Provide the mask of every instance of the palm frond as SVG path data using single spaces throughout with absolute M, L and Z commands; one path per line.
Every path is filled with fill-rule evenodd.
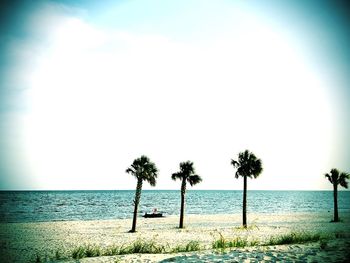
M 147 179 L 145 179 L 151 186 L 155 186 L 156 184 L 156 177 L 147 177 Z
M 231 166 L 232 164 L 234 168 L 237 168 L 239 165 L 240 164 L 236 161 L 232 159 L 231 160 Z
M 145 180 L 149 182 L 151 186 L 155 186 L 156 184 L 156 179 L 158 176 L 158 170 L 153 162 L 150 162 L 148 159 L 148 161 L 144 166 L 144 180 Z
M 334 176 L 339 176 L 339 170 L 335 168 L 334 168 L 332 169 L 331 169 L 330 173 L 333 175 L 331 176 L 336 175 Z
M 238 170 L 237 170 L 235 174 L 235 178 L 237 179 L 241 176 Z
M 156 179 L 158 175 L 158 170 L 155 164 L 152 162 L 150 160 L 147 156 L 143 155 L 139 158 L 135 159 L 130 167 L 126 169 L 126 172 L 131 174 L 135 176 L 135 177 L 144 181 L 148 181 L 149 182 L 151 186 L 155 186 L 156 182 Z
M 175 180 L 180 179 L 180 181 L 183 177 L 183 176 L 181 172 L 176 172 L 178 173 L 173 173 L 171 176 L 172 180 Z
M 190 184 L 192 186 L 197 184 L 201 182 L 202 180 L 202 179 L 199 175 L 193 174 L 195 175 L 190 175 L 187 179 L 187 180 Z
M 248 151 L 249 150 L 245 150 L 244 152 L 239 153 L 238 157 L 238 161 L 233 160 L 232 158 L 231 163 L 233 167 L 237 169 L 235 174 L 235 178 L 237 178 L 240 176 L 245 176 L 253 178 L 257 178 L 262 172 L 263 170 L 262 165 L 262 161 L 256 157 L 253 153 Z
M 180 163 L 180 170 L 185 174 L 189 176 L 190 174 L 194 174 L 195 172 L 195 170 L 193 166 L 193 162 L 189 161 L 184 162 Z
M 348 188 L 348 184 L 347 180 L 350 178 L 350 174 L 345 172 L 341 172 L 341 174 L 336 168 L 332 168 L 329 175 L 327 172 L 324 176 L 333 184 L 336 185 L 340 185 L 345 188 Z
M 350 175 L 349 173 L 342 172 L 339 177 L 338 182 L 342 187 L 347 188 L 348 188 L 348 182 L 345 180 L 349 179 Z
M 331 175 L 330 175 L 327 173 L 324 175 L 329 181 L 330 182 L 333 184 L 333 181 Z
M 263 170 L 262 166 L 262 162 L 259 158 L 258 160 L 255 156 L 255 159 L 253 163 L 252 162 L 251 166 L 252 164 L 251 173 L 254 178 L 256 178 L 261 174 Z
M 126 173 L 133 174 L 137 173 L 136 172 L 132 167 L 130 167 L 126 169 Z
M 201 177 L 200 176 L 195 174 L 195 169 L 193 163 L 194 162 L 188 161 L 184 162 L 181 162 L 180 165 L 180 171 L 172 174 L 171 177 L 174 180 L 181 179 L 179 180 L 184 180 L 184 182 L 188 181 L 190 184 L 192 186 L 202 181 Z
M 338 184 L 339 175 L 339 171 L 335 168 L 333 168 L 333 170 L 332 168 L 330 172 L 332 179 L 333 183 L 337 183 Z

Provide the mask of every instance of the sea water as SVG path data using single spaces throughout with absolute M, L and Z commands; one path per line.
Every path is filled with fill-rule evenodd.
M 105 191 L 0 191 L 0 222 L 29 222 L 52 221 L 81 220 L 88 220 L 132 218 L 133 208 L 134 190 L 121 190 Z M 313 212 L 333 212 L 333 191 L 248 191 L 247 209 L 249 213 L 268 213 Z M 242 213 L 242 191 L 206 190 L 188 190 L 186 194 L 186 214 L 229 214 Z M 178 215 L 180 210 L 180 190 L 143 190 L 138 212 L 140 216 L 146 212 L 151 212 L 154 207 L 166 215 Z M 338 200 L 339 213 L 350 212 L 350 191 L 338 191 Z

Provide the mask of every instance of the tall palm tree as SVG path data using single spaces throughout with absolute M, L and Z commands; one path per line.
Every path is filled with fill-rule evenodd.
M 183 228 L 184 210 L 185 202 L 186 184 L 188 181 L 191 186 L 198 184 L 202 181 L 202 179 L 199 175 L 195 174 L 195 170 L 193 166 L 193 162 L 189 161 L 184 162 L 180 163 L 180 171 L 176 173 L 173 173 L 171 177 L 174 181 L 175 180 L 177 179 L 182 180 L 181 187 L 181 204 L 180 217 L 179 228 Z
M 135 159 L 129 168 L 127 168 L 126 173 L 132 174 L 132 175 L 136 177 L 137 181 L 137 185 L 135 193 L 134 206 L 134 212 L 133 216 L 132 229 L 128 232 L 136 232 L 136 224 L 138 207 L 141 195 L 141 193 L 143 181 L 148 181 L 151 186 L 155 186 L 156 184 L 156 179 L 158 175 L 158 170 L 153 162 L 151 162 L 147 156 L 142 155 L 140 158 Z
M 330 171 L 330 174 L 326 173 L 325 176 L 333 185 L 334 208 L 334 218 L 333 222 L 339 222 L 338 211 L 337 195 L 338 185 L 339 185 L 345 188 L 348 188 L 348 182 L 345 180 L 350 178 L 350 174 L 343 172 L 341 173 L 336 169 L 335 168 Z
M 232 159 L 231 162 L 234 168 L 238 168 L 235 174 L 235 178 L 239 178 L 239 176 L 242 176 L 244 180 L 243 195 L 243 227 L 246 228 L 247 226 L 246 210 L 247 202 L 247 177 L 253 178 L 257 178 L 261 173 L 263 170 L 262 165 L 262 161 L 256 157 L 253 153 L 248 151 L 249 150 L 245 150 L 244 152 L 239 153 L 238 160 L 239 161 L 236 161 Z

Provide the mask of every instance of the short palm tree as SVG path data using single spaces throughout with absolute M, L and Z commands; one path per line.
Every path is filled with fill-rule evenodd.
M 243 227 L 246 228 L 247 226 L 246 210 L 247 202 L 247 177 L 253 178 L 257 178 L 261 173 L 263 170 L 262 165 L 262 161 L 259 159 L 252 153 L 247 150 L 243 152 L 239 153 L 238 160 L 239 161 L 236 161 L 232 159 L 231 162 L 234 168 L 238 168 L 235 174 L 235 178 L 239 178 L 239 176 L 242 176 L 244 180 L 243 197 Z
M 142 155 L 140 158 L 135 159 L 129 168 L 127 168 L 126 173 L 129 173 L 136 177 L 137 181 L 137 185 L 135 193 L 134 206 L 134 212 L 133 216 L 132 229 L 128 232 L 136 232 L 136 224 L 138 207 L 141 195 L 141 193 L 143 181 L 148 181 L 151 186 L 155 186 L 156 184 L 156 179 L 158 175 L 158 170 L 153 162 L 151 162 L 147 156 Z
M 172 174 L 171 178 L 174 180 L 178 179 L 182 181 L 181 186 L 181 204 L 180 217 L 179 228 L 183 228 L 184 212 L 185 201 L 186 185 L 187 182 L 192 186 L 197 184 L 201 182 L 202 180 L 200 176 L 196 174 L 195 175 L 195 170 L 193 166 L 193 162 L 187 161 L 185 162 L 180 163 L 180 171 Z
M 330 174 L 326 173 L 325 176 L 333 185 L 334 208 L 334 217 L 333 222 L 339 222 L 338 212 L 337 193 L 338 189 L 338 185 L 339 185 L 345 188 L 348 188 L 348 182 L 345 180 L 350 178 L 350 174 L 344 172 L 340 173 L 337 169 L 332 169 L 330 172 Z

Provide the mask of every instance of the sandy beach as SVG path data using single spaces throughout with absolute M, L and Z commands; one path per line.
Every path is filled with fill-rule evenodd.
M 94 221 L 71 221 L 28 223 L 0 223 L 0 243 L 2 262 L 35 262 L 37 254 L 41 259 L 50 258 L 58 250 L 62 252 L 64 256 L 69 255 L 74 248 L 83 245 L 94 245 L 102 248 L 114 245 L 118 246 L 127 245 L 137 240 L 148 241 L 171 248 L 193 241 L 199 242 L 201 250 L 196 252 L 156 254 L 136 254 L 87 258 L 79 259 L 80 262 L 233 262 L 289 261 L 294 262 L 344 262 L 349 259 L 350 235 L 350 213 L 341 214 L 342 223 L 329 223 L 332 218 L 332 213 L 307 213 L 277 214 L 273 215 L 252 213 L 247 215 L 249 228 L 245 230 L 241 228 L 241 214 L 225 215 L 185 215 L 185 229 L 177 229 L 179 217 L 175 216 L 153 219 L 138 218 L 136 233 L 127 233 L 131 226 L 131 219 L 104 220 Z M 319 242 L 303 244 L 280 245 L 270 246 L 257 246 L 227 249 L 224 251 L 212 250 L 212 242 L 218 239 L 221 235 L 228 239 L 238 237 L 252 241 L 256 241 L 260 244 L 265 242 L 271 237 L 290 233 L 303 231 L 313 233 L 320 233 L 331 237 L 322 247 Z M 72 259 L 65 259 L 64 261 L 77 262 Z

